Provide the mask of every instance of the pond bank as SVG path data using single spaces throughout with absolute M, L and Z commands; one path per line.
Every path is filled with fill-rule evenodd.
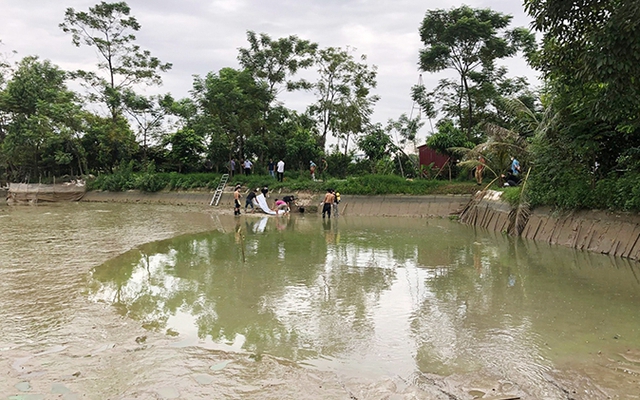
M 531 240 L 583 250 L 638 260 L 640 260 L 640 215 L 631 213 L 617 213 L 593 210 L 578 211 L 562 213 L 555 212 L 548 208 L 538 208 L 533 210 L 529 219 L 522 233 L 522 237 Z M 507 231 L 509 214 L 511 207 L 506 203 L 500 200 L 500 192 L 488 191 L 481 198 L 460 217 L 462 222 L 474 226 L 498 232 Z
M 522 234 L 524 238 L 572 248 L 640 260 L 640 216 L 636 214 L 603 212 L 604 211 L 583 211 L 559 214 L 548 208 L 534 209 Z M 340 210 L 341 215 L 350 216 L 446 217 L 459 214 L 472 198 L 466 195 L 431 195 L 419 196 L 397 195 L 373 196 L 357 196 L 343 195 Z M 136 191 L 124 192 L 92 192 L 87 193 L 81 201 L 98 202 L 144 203 L 153 203 L 183 205 L 208 205 L 213 194 L 206 192 L 170 192 L 144 193 Z M 498 192 L 488 191 L 491 195 L 486 196 L 477 203 L 471 211 L 462 216 L 461 221 L 470 225 L 496 232 L 503 232 L 507 229 L 510 206 L 499 199 Z M 321 200 L 322 194 L 299 193 L 299 198 L 309 211 L 314 212 Z M 232 193 L 224 193 L 219 204 L 216 208 L 230 213 L 233 207 Z M 289 193 L 271 193 L 272 199 Z
M 398 195 L 374 196 L 359 196 L 343 195 L 340 205 L 340 214 L 354 216 L 398 216 L 421 217 L 446 217 L 460 213 L 471 197 L 467 195 L 428 195 L 420 196 Z M 120 192 L 106 192 L 92 191 L 87 193 L 81 201 L 94 202 L 149 203 L 184 205 L 209 205 L 213 194 L 206 192 L 167 192 L 145 193 L 136 191 Z M 316 212 L 324 194 L 298 193 L 293 193 L 298 199 L 298 205 L 305 207 L 308 212 Z M 231 212 L 233 208 L 233 200 L 232 193 L 224 192 L 219 204 L 213 208 Z M 284 196 L 292 193 L 286 192 L 270 194 L 270 200 L 274 200 L 280 196 Z M 241 202 L 244 207 L 244 199 Z

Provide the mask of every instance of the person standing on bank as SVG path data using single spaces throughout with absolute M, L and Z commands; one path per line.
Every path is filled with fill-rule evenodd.
M 332 189 L 327 189 L 327 193 L 326 193 L 322 203 L 321 204 L 323 205 L 322 212 L 322 218 L 324 219 L 326 213 L 328 216 L 328 218 L 331 218 L 331 212 L 332 206 L 334 202 L 335 197 L 332 192 Z
M 283 182 L 283 179 L 285 164 L 284 162 L 281 158 L 277 164 L 277 179 L 279 182 Z
M 326 179 L 326 172 L 328 168 L 328 164 L 325 158 L 322 158 L 321 161 L 321 178 L 324 182 Z
M 510 165 L 511 172 L 514 176 L 518 176 L 518 175 L 521 171 L 521 167 L 519 162 L 515 157 L 511 156 L 510 158 L 512 162 L 511 163 L 511 167 Z
M 316 180 L 315 176 L 315 173 L 317 165 L 312 161 L 310 161 L 310 171 L 312 180 L 314 181 Z
M 475 173 L 475 177 L 477 182 L 477 186 L 482 184 L 483 175 L 483 171 L 485 166 L 485 160 L 481 154 L 478 158 L 478 163 L 479 163 L 476 167 Z
M 229 165 L 230 167 L 230 177 L 233 177 L 235 175 L 235 171 L 236 163 L 234 159 L 232 158 L 230 161 Z
M 273 159 L 269 159 L 268 168 L 269 175 L 274 178 L 275 178 L 275 164 L 273 161 Z
M 245 159 L 245 160 L 243 164 L 244 171 L 246 176 L 250 175 L 253 166 L 252 162 L 248 159 Z

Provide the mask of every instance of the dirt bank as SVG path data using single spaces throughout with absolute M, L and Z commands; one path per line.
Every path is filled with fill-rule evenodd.
M 343 195 L 339 206 L 341 215 L 376 216 L 442 217 L 459 213 L 469 200 L 471 196 L 463 195 L 436 195 L 414 196 L 393 195 L 383 196 L 357 196 Z M 127 192 L 88 192 L 81 201 L 96 202 L 151 203 L 185 205 L 209 205 L 212 197 L 212 193 L 196 192 L 170 192 L 144 193 L 136 191 Z M 313 194 L 306 192 L 293 193 L 298 199 L 298 205 L 305 207 L 306 212 L 316 212 L 324 194 Z M 218 206 L 213 207 L 218 209 L 228 211 L 233 209 L 233 202 L 232 193 L 225 191 Z M 271 193 L 269 201 L 291 193 Z
M 584 211 L 560 214 L 545 207 L 534 210 L 522 234 L 523 238 L 574 248 L 640 260 L 640 216 L 636 214 L 595 211 Z M 341 215 L 377 216 L 430 217 L 446 217 L 460 213 L 472 197 L 464 195 L 433 195 L 419 196 L 397 195 L 375 196 L 357 196 L 343 195 L 340 210 Z M 183 205 L 199 205 L 208 206 L 211 200 L 212 194 L 207 192 L 170 192 L 146 193 L 131 191 L 129 192 L 88 192 L 81 201 L 98 202 L 152 203 Z M 499 199 L 499 192 L 489 191 L 487 195 L 461 218 L 462 222 L 482 228 L 498 232 L 506 231 L 510 206 Z M 301 205 L 306 207 L 307 212 L 315 212 L 323 194 L 313 194 L 301 192 L 296 194 Z M 217 208 L 223 213 L 231 212 L 233 206 L 232 192 L 225 192 Z M 270 201 L 289 193 L 271 193 Z
M 522 234 L 524 238 L 572 248 L 640 260 L 640 215 L 631 213 L 616 213 L 600 211 L 582 211 L 562 213 L 555 212 L 547 208 L 540 208 L 533 211 Z M 494 231 L 501 232 L 506 231 L 508 224 L 508 216 L 511 209 L 509 205 L 499 199 L 499 192 L 487 191 L 478 203 L 461 215 L 461 221 L 468 224 Z

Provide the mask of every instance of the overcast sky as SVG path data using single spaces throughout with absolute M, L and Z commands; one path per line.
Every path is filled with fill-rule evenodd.
M 468 0 L 464 2 L 448 0 L 182 0 L 127 0 L 142 29 L 136 35 L 140 45 L 162 60 L 173 64 L 173 69 L 163 76 L 164 85 L 153 92 L 171 93 L 177 98 L 187 97 L 195 74 L 200 75 L 226 67 L 238 67 L 237 55 L 239 47 L 247 47 L 246 30 L 268 33 L 274 39 L 290 35 L 316 42 L 322 47 L 353 47 L 357 49 L 356 54 L 366 54 L 369 63 L 378 66 L 378 84 L 376 92 L 382 98 L 375 107 L 374 122 L 384 122 L 403 113 L 410 113 L 413 105 L 409 95 L 410 87 L 418 82 L 420 72 L 417 65 L 420 46 L 419 27 L 427 9 L 458 7 L 463 4 L 476 8 L 491 8 L 500 12 L 513 15 L 512 27 L 521 26 L 529 27 L 530 21 L 519 0 Z M 99 1 L 71 0 L 0 0 L 0 36 L 2 53 L 18 52 L 9 59 L 15 62 L 28 55 L 36 55 L 49 60 L 66 70 L 92 69 L 98 60 L 94 50 L 88 47 L 77 48 L 71 44 L 71 37 L 60 30 L 57 25 L 62 22 L 66 8 L 71 7 L 79 11 L 86 11 Z M 520 58 L 502 62 L 509 68 L 511 76 L 526 76 L 535 84 L 537 74 Z M 281 97 L 287 107 L 301 110 L 313 101 L 312 94 Z M 422 82 L 431 89 L 443 75 L 424 73 Z M 429 128 L 427 123 L 420 136 L 425 137 Z

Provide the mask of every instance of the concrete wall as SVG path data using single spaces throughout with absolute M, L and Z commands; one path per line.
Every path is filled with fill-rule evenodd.
M 111 202 L 134 203 L 154 203 L 165 204 L 186 205 L 190 204 L 195 205 L 209 205 L 213 195 L 212 193 L 204 192 L 166 192 L 148 193 L 136 191 L 118 192 L 96 191 L 89 191 L 85 195 L 80 201 L 93 202 Z
M 567 213 L 557 213 L 547 208 L 540 208 L 533 211 L 522 233 L 524 238 L 573 248 L 640 260 L 640 215 L 629 213 L 615 213 L 599 211 L 583 211 Z M 461 221 L 468 224 L 494 231 L 501 232 L 506 231 L 508 224 L 508 217 L 511 207 L 500 200 L 498 192 L 489 191 L 482 198 L 478 198 L 476 202 L 461 215 Z

